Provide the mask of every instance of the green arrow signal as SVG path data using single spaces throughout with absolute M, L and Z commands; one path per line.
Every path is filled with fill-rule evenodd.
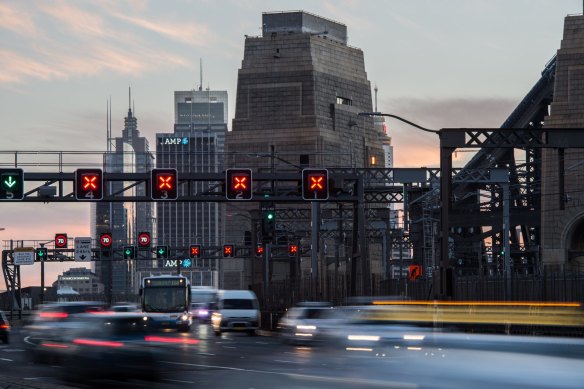
M 131 254 L 131 250 L 130 249 L 126 249 L 125 252 L 126 255 L 130 255 Z
M 162 248 L 161 247 L 158 251 L 159 254 L 164 254 L 165 250 Z
M 39 257 L 43 257 L 44 255 L 44 251 L 39 251 L 38 254 Z
M 16 180 L 15 181 L 13 176 L 9 176 L 7 181 L 6 179 L 4 182 L 4 183 L 6 187 L 11 188 L 16 185 L 17 181 Z

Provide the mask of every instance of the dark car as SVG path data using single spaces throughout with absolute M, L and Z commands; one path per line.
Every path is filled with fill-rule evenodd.
M 9 343 L 9 338 L 10 326 L 8 321 L 4 313 L 5 312 L 0 311 L 0 340 L 4 343 Z
M 35 362 L 51 362 L 60 355 L 55 352 L 54 348 L 59 346 L 54 346 L 55 342 L 73 329 L 77 328 L 79 325 L 77 318 L 80 315 L 92 312 L 104 312 L 106 304 L 99 302 L 92 302 L 84 301 L 82 302 L 69 302 L 51 303 L 44 305 L 35 313 L 31 323 L 24 328 L 23 331 L 26 348 L 31 360 Z
M 105 313 L 88 314 L 78 317 L 79 326 L 60 339 L 55 348 L 61 355 L 60 360 L 63 367 L 62 372 L 69 381 L 101 380 L 105 379 L 116 380 L 129 378 L 152 381 L 157 380 L 163 365 L 160 361 L 166 356 L 176 352 L 175 347 L 183 348 L 193 344 L 197 344 L 197 340 L 189 337 L 164 333 L 158 322 L 148 315 L 137 313 L 129 313 L 103 312 Z

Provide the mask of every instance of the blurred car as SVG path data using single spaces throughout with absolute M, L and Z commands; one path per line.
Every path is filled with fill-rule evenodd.
M 0 311 L 0 340 L 4 343 L 9 343 L 10 324 L 9 323 L 4 312 Z
M 200 286 L 193 286 L 191 289 L 191 299 L 190 312 L 193 320 L 197 320 L 201 322 L 211 322 L 212 313 L 216 311 L 218 294 L 218 290 L 212 287 Z
M 140 308 L 137 304 L 129 303 L 120 303 L 112 306 L 111 306 L 109 310 L 115 312 L 140 312 Z
M 207 323 L 211 321 L 212 314 L 216 311 L 216 302 L 200 302 L 198 303 L 191 303 L 190 309 L 191 315 L 193 320 L 197 320 L 201 322 L 207 322 Z
M 351 313 L 346 316 L 346 320 L 330 330 L 328 334 L 331 344 L 349 350 L 366 351 L 392 349 L 396 347 L 418 347 L 436 331 L 429 323 L 420 322 L 415 320 L 415 316 L 408 316 L 407 306 L 398 305 L 393 307 L 383 306 L 373 306 L 351 307 Z
M 23 328 L 24 339 L 27 352 L 31 360 L 35 362 L 52 362 L 59 354 L 54 353 L 51 346 L 69 331 L 76 328 L 80 325 L 77 318 L 80 315 L 92 312 L 104 312 L 107 304 L 100 302 L 95 302 L 83 301 L 81 302 L 67 302 L 51 303 L 41 306 L 32 319 L 31 323 Z
M 338 318 L 331 304 L 326 302 L 305 302 L 289 309 L 279 322 L 278 327 L 281 339 L 288 342 L 295 343 L 305 343 L 323 340 L 325 331 L 324 328 Z
M 148 315 L 137 313 L 129 313 L 103 312 L 99 313 L 80 315 L 77 319 L 79 325 L 57 341 L 54 348 L 59 354 L 64 378 L 70 381 L 84 381 L 88 379 L 117 379 L 136 378 L 149 381 L 158 379 L 163 365 L 160 361 L 166 353 L 177 352 L 172 348 L 173 344 L 181 347 L 197 344 L 197 340 L 189 337 L 174 335 L 163 334 L 158 322 Z

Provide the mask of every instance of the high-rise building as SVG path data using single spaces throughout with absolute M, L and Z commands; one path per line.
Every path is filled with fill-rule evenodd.
M 226 91 L 199 90 L 183 91 L 176 91 L 174 96 L 175 118 L 174 133 L 157 133 L 156 138 L 156 168 L 176 168 L 180 179 L 181 173 L 202 173 L 209 172 L 216 173 L 224 171 L 224 146 L 227 130 L 228 96 Z M 221 204 L 208 202 L 157 202 L 157 228 L 158 242 L 172 247 L 183 248 L 182 254 L 188 256 L 189 244 L 200 244 L 205 247 L 220 246 L 223 215 Z M 217 264 L 213 261 L 195 262 L 192 271 L 192 284 L 216 285 Z M 179 195 L 194 195 L 210 189 L 209 182 L 200 182 L 189 187 L 179 186 Z M 177 266 L 171 261 L 161 261 L 158 267 Z M 203 273 L 198 267 L 206 269 Z
M 262 18 L 262 36 L 246 36 L 243 62 L 238 73 L 238 84 L 233 130 L 227 135 L 227 167 L 251 167 L 258 171 L 268 172 L 272 169 L 298 170 L 302 167 L 370 167 L 373 160 L 376 167 L 383 167 L 384 153 L 380 140 L 380 131 L 374 127 L 373 119 L 357 114 L 372 111 L 371 85 L 366 75 L 363 51 L 347 44 L 347 27 L 343 24 L 302 11 L 263 13 Z M 243 270 L 241 263 L 254 261 L 250 257 L 250 261 L 233 260 L 224 262 L 224 287 L 246 287 L 253 282 L 251 271 Z M 230 227 L 226 232 L 226 238 L 236 244 L 247 244 L 245 237 L 251 229 L 249 213 L 229 212 L 232 216 L 226 222 Z
M 132 294 L 137 292 L 139 286 L 135 280 L 135 271 L 143 267 L 151 267 L 152 261 L 147 260 L 151 254 L 147 252 L 141 252 L 141 258 L 146 260 L 128 261 L 122 260 L 120 252 L 123 245 L 137 245 L 137 237 L 140 232 L 149 232 L 155 240 L 155 222 L 152 203 L 146 202 L 137 203 L 129 202 L 122 202 L 100 203 L 93 204 L 92 237 L 97 240 L 102 233 L 108 232 L 112 234 L 114 251 L 113 257 L 105 257 L 94 263 L 95 272 L 107 289 L 109 288 L 113 294 Z M 131 105 L 130 95 L 128 113 L 124 120 L 124 127 L 121 137 L 116 137 L 108 140 L 113 148 L 106 154 L 105 171 L 111 173 L 130 173 L 149 172 L 154 165 L 154 156 L 149 150 L 148 140 L 140 135 L 137 124 L 137 119 L 134 115 Z M 144 185 L 129 188 L 123 192 L 129 195 L 143 196 L 147 193 Z M 110 183 L 109 192 L 117 192 L 122 190 L 125 186 L 123 182 Z

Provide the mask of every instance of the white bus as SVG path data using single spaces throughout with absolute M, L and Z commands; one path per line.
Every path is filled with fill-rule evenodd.
M 143 312 L 151 314 L 154 319 L 158 320 L 163 327 L 183 331 L 189 331 L 192 323 L 190 312 L 191 294 L 190 282 L 188 278 L 180 275 L 163 275 L 159 276 L 143 277 L 140 291 L 141 299 L 141 308 Z

